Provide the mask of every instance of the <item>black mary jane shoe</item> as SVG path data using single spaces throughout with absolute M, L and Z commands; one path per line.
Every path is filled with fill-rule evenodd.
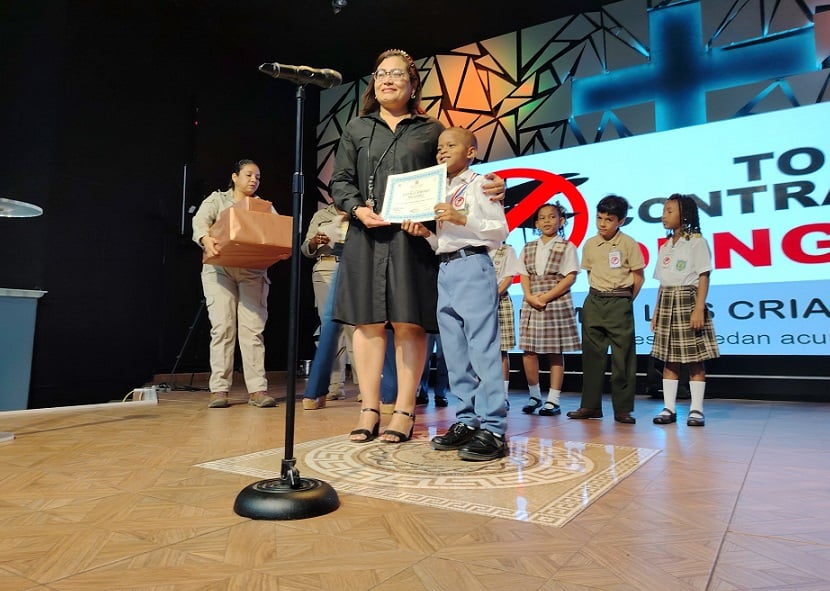
M 399 410 L 394 410 L 392 414 L 401 414 L 410 417 L 412 421 L 412 425 L 408 434 L 403 433 L 395 430 L 388 429 L 388 428 L 383 431 L 383 436 L 391 436 L 399 438 L 396 441 L 385 439 L 380 440 L 386 443 L 402 443 L 410 440 L 413 436 L 415 420 L 416 416 L 414 412 L 410 412 Z
M 653 424 L 668 424 L 675 423 L 677 419 L 677 414 L 665 407 L 660 414 L 656 415 L 653 419 Z
M 361 413 L 366 412 L 373 412 L 378 415 L 377 419 L 372 430 L 364 429 L 362 428 L 351 431 L 349 435 L 352 436 L 360 435 L 364 436 L 364 439 L 350 439 L 348 440 L 354 443 L 367 443 L 372 441 L 379 436 L 380 413 L 378 409 L 366 407 L 361 409 Z
M 533 414 L 541 405 L 542 407 L 542 402 L 540 398 L 531 397 L 529 403 L 522 408 L 522 412 L 526 414 Z
M 701 427 L 705 425 L 705 418 L 702 412 L 697 410 L 691 410 L 689 414 L 687 421 L 687 426 L 692 426 Z
M 561 409 L 560 405 L 550 402 L 545 402 L 544 406 L 539 410 L 538 414 L 541 416 L 553 416 L 561 414 Z

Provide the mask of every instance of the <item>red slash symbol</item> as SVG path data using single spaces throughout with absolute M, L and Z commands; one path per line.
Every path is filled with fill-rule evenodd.
M 531 179 L 541 182 L 528 195 L 509 210 L 506 214 L 508 226 L 511 231 L 533 215 L 538 207 L 550 201 L 556 195 L 562 193 L 569 203 L 571 212 L 584 214 L 573 218 L 573 228 L 569 239 L 574 245 L 579 246 L 587 233 L 589 219 L 586 201 L 576 186 L 562 176 L 539 169 L 523 168 L 515 168 L 495 171 L 497 175 L 506 180 L 512 178 Z

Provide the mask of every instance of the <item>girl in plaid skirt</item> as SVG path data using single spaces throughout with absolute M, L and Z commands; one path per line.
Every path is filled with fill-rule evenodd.
M 520 312 L 519 346 L 523 351 L 523 364 L 529 390 L 529 403 L 521 409 L 525 414 L 531 414 L 542 405 L 539 381 L 539 354 L 547 355 L 550 365 L 550 389 L 545 404 L 538 413 L 543 416 L 560 415 L 559 399 L 564 375 L 564 351 L 580 350 L 581 346 L 578 334 L 573 303 L 570 291 L 579 270 L 577 251 L 573 244 L 564 239 L 565 211 L 559 203 L 542 205 L 536 212 L 534 218 L 536 227 L 541 233 L 540 239 L 526 244 L 520 256 L 521 280 L 524 298 Z
M 499 248 L 490 253 L 497 276 L 499 299 L 498 309 L 501 356 L 505 395 L 509 411 L 509 359 L 508 352 L 516 346 L 514 319 L 514 308 L 508 291 L 513 282 L 513 278 L 520 273 L 518 258 L 514 249 L 508 243 L 503 243 Z
M 705 304 L 712 267 L 710 250 L 701 233 L 697 203 L 689 196 L 674 194 L 664 203 L 662 222 L 668 233 L 668 239 L 660 248 L 654 277 L 660 281 L 655 310 L 651 322 L 651 328 L 654 333 L 652 356 L 665 362 L 663 381 L 664 409 L 652 420 L 656 424 L 668 424 L 677 422 L 676 399 L 680 366 L 687 363 L 689 367 L 691 402 L 687 426 L 704 426 L 703 403 L 705 388 L 704 360 L 718 357 L 719 353 L 712 321 Z

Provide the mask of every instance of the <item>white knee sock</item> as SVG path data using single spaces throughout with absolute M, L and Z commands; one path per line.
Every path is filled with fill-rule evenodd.
M 678 387 L 678 380 L 664 379 L 662 380 L 663 386 L 664 407 L 668 409 L 672 412 L 676 412 L 676 402 Z
M 703 410 L 703 403 L 706 385 L 705 381 L 690 381 L 689 385 L 691 398 L 690 411 L 695 410 L 702 412 Z
M 547 401 L 556 405 L 559 405 L 561 390 L 550 389 L 547 397 Z
M 506 398 L 509 392 L 509 380 L 505 380 L 504 383 L 504 389 Z
M 541 390 L 539 384 L 532 385 L 528 385 L 530 399 L 533 398 L 541 400 Z

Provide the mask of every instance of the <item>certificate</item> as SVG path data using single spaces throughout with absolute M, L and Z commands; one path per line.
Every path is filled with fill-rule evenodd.
M 388 176 L 381 215 L 386 221 L 394 223 L 401 223 L 407 220 L 421 222 L 435 219 L 434 205 L 444 201 L 446 195 L 447 173 L 446 164 L 440 164 L 435 166 L 418 170 L 412 172 L 393 175 Z

